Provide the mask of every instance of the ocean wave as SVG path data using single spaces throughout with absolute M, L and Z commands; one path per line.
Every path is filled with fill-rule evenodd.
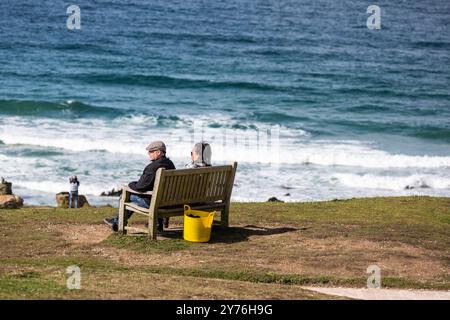
M 333 93 L 348 95 L 363 96 L 367 96 L 367 95 L 385 98 L 386 97 L 409 98 L 415 98 L 422 99 L 427 98 L 449 100 L 450 96 L 448 93 L 443 92 L 417 91 L 405 90 L 403 91 L 390 88 L 359 87 L 351 87 L 349 88 L 341 88 L 333 89 Z
M 182 145 L 185 149 L 183 154 L 192 147 L 192 139 L 213 141 L 217 144 L 234 143 L 231 140 L 237 137 L 246 139 L 243 143 L 257 139 L 273 127 L 269 125 L 260 123 L 247 123 L 241 120 L 233 120 L 230 116 L 214 115 L 196 116 L 187 115 L 169 116 L 160 116 L 130 115 L 110 120 L 92 119 L 79 119 L 75 121 L 64 121 L 60 119 L 40 119 L 17 117 L 8 117 L 2 120 L 3 124 L 0 128 L 0 139 L 9 145 L 26 145 L 56 148 L 77 152 L 86 151 L 102 150 L 113 153 L 140 154 L 148 140 L 161 139 L 172 145 Z M 295 130 L 296 138 L 307 134 L 300 130 Z M 286 131 L 291 132 L 286 128 L 280 127 Z M 235 127 L 238 123 L 242 127 Z
M 286 113 L 287 112 L 276 112 L 272 111 L 270 112 L 265 112 L 259 111 L 261 112 L 253 112 L 249 117 L 256 120 L 257 121 L 275 123 L 279 124 L 280 123 L 292 122 L 305 121 L 305 122 L 310 120 L 311 119 L 305 116 L 298 116 Z
M 134 33 L 135 37 L 140 37 L 148 39 L 161 39 L 167 41 L 167 40 L 184 41 L 193 41 L 223 43 L 236 43 L 251 44 L 260 43 L 263 39 L 259 37 L 259 39 L 252 35 L 235 35 L 213 34 L 186 33 L 176 32 L 178 33 L 162 32 L 151 32 L 139 31 Z
M 141 86 L 155 88 L 184 89 L 203 89 L 207 88 L 216 89 L 232 89 L 241 90 L 243 89 L 255 91 L 261 91 L 265 92 L 270 91 L 281 91 L 290 90 L 290 88 L 262 83 L 246 81 L 225 81 L 205 79 L 200 79 L 176 77 L 172 76 L 158 75 L 132 74 L 79 74 L 71 76 L 72 79 L 92 84 L 124 85 L 137 86 Z
M 376 121 L 368 120 L 349 120 L 345 118 L 334 118 L 336 119 L 326 120 L 331 124 L 343 127 L 357 132 L 368 133 L 377 133 L 381 132 L 413 137 L 446 142 L 450 142 L 450 127 L 447 123 L 435 121 L 434 123 L 425 123 L 427 122 L 420 123 L 424 120 L 423 115 L 412 123 L 410 122 L 393 121 L 388 118 L 384 120 L 380 119 Z M 446 115 L 442 113 L 441 117 L 445 117 Z
M 117 109 L 104 107 L 96 107 L 74 100 L 70 100 L 60 103 L 41 101 L 28 101 L 6 100 L 0 100 L 0 114 L 15 116 L 35 116 L 52 118 L 65 117 L 69 116 L 72 117 L 88 117 L 92 116 L 96 117 L 100 116 L 113 117 L 124 115 L 126 111 Z
M 101 150 L 112 153 L 131 154 L 141 154 L 150 140 L 164 140 L 175 154 L 183 155 L 192 148 L 192 144 L 201 140 L 206 140 L 213 146 L 214 158 L 218 161 L 237 161 L 249 163 L 261 162 L 261 163 L 359 167 L 376 168 L 441 168 L 450 167 L 450 156 L 424 155 L 409 155 L 400 153 L 389 153 L 364 142 L 340 140 L 324 140 L 312 139 L 311 134 L 305 130 L 255 121 L 251 122 L 219 114 L 204 115 L 200 116 L 186 115 L 166 116 L 129 115 L 111 120 L 93 119 L 79 119 L 75 121 L 66 121 L 59 119 L 40 119 L 17 117 L 3 118 L 0 130 L 0 138 L 6 145 L 26 145 L 56 148 L 76 152 Z
M 3 150 L 5 156 L 14 157 L 18 160 L 22 158 L 41 158 L 57 156 L 64 155 L 64 152 L 61 150 L 38 146 L 36 147 L 30 147 L 14 148 L 10 150 Z M 0 157 L 1 160 L 1 154 Z
M 29 135 L 25 136 L 8 135 L 2 134 L 3 138 L 8 144 L 17 145 L 29 145 L 45 147 L 57 148 L 74 152 L 93 151 L 107 151 L 113 153 L 132 153 L 130 154 L 138 153 L 143 147 L 137 143 L 132 143 L 131 139 L 129 140 L 123 140 L 119 143 L 113 136 L 108 140 L 101 140 L 90 138 L 87 136 L 80 136 L 76 137 L 72 136 L 57 137 L 33 136 Z
M 342 111 L 350 112 L 358 114 L 372 114 L 380 112 L 381 113 L 396 112 L 395 110 L 388 106 L 384 106 L 372 104 L 368 104 L 364 105 L 352 106 L 342 108 Z
M 319 140 L 311 141 L 307 132 L 280 127 L 261 126 L 258 130 L 245 130 L 203 127 L 199 126 L 192 132 L 186 131 L 186 127 L 173 127 L 169 130 L 162 130 L 157 127 L 144 129 L 146 125 L 139 127 L 135 124 L 121 126 L 121 132 L 117 131 L 115 123 L 98 122 L 95 131 L 90 130 L 91 124 L 78 123 L 62 128 L 60 132 L 41 130 L 37 127 L 31 128 L 15 126 L 10 126 L 5 130 L 0 130 L 0 138 L 7 144 L 42 146 L 62 149 L 77 152 L 103 150 L 110 153 L 133 154 L 142 154 L 148 141 L 156 139 L 164 140 L 168 146 L 171 155 L 183 155 L 191 149 L 194 141 L 206 140 L 213 146 L 214 159 L 218 161 L 236 161 L 248 163 L 296 164 L 305 165 L 336 166 L 376 168 L 440 168 L 450 167 L 450 156 L 392 154 L 372 147 L 363 143 L 356 142 Z M 146 129 L 145 137 L 141 132 Z M 69 135 L 65 130 L 71 131 Z
M 129 56 L 122 52 L 119 47 L 115 46 L 107 47 L 104 42 L 101 45 L 97 44 L 87 43 L 83 41 L 83 43 L 70 43 L 50 45 L 39 45 L 44 49 L 49 50 L 53 50 L 68 51 L 73 54 L 75 52 L 87 52 L 92 53 L 97 55 L 101 54 L 110 55 L 115 57 L 120 56 Z
M 369 147 L 361 143 L 352 144 L 352 145 L 340 143 L 339 141 L 330 141 L 325 143 L 315 143 L 303 146 L 299 145 L 296 152 L 282 154 L 285 163 L 295 163 L 312 164 L 326 166 L 337 166 L 375 168 L 441 168 L 450 167 L 450 156 L 409 155 L 401 154 L 392 154 L 385 151 Z
M 212 128 L 228 128 L 246 130 L 257 130 L 262 126 L 269 124 L 285 124 L 291 122 L 308 121 L 308 118 L 292 115 L 285 112 L 254 112 L 244 116 L 237 116 L 233 117 L 229 115 L 209 113 L 208 114 L 190 115 L 186 114 L 182 115 L 164 115 L 153 111 L 128 108 L 129 109 L 121 109 L 95 106 L 71 99 L 61 103 L 42 101 L 30 101 L 0 100 L 0 115 L 5 115 L 0 121 L 4 124 L 18 117 L 28 116 L 43 119 L 41 126 L 46 120 L 61 119 L 66 127 L 69 122 L 65 119 L 70 118 L 70 123 L 74 123 L 74 121 L 89 120 L 91 124 L 102 125 L 102 121 L 113 122 L 116 126 L 131 125 L 151 127 L 162 127 L 166 128 L 191 127 L 195 121 L 202 121 L 208 126 Z
M 424 189 L 428 188 L 437 189 L 446 189 L 450 188 L 450 178 L 437 175 L 416 174 L 408 176 L 383 176 L 371 174 L 362 174 L 340 173 L 333 175 L 339 182 L 348 187 L 357 188 L 376 189 L 401 190 Z
M 442 49 L 450 49 L 450 42 L 446 41 L 417 41 L 412 43 L 412 46 L 416 48 L 423 48 Z

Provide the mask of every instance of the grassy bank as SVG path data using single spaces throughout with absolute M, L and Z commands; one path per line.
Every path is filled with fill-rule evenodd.
M 153 242 L 142 236 L 123 236 L 113 233 L 101 222 L 104 217 L 113 215 L 115 208 L 64 209 L 37 207 L 0 211 L 0 298 L 7 299 L 61 298 L 108 299 L 120 298 L 155 299 L 209 299 L 321 299 L 330 297 L 301 289 L 301 285 L 364 287 L 367 280 L 366 268 L 371 264 L 381 267 L 382 287 L 398 288 L 450 289 L 449 267 L 450 263 L 450 198 L 414 197 L 375 198 L 309 203 L 233 203 L 231 209 L 231 227 L 226 230 L 214 225 L 211 243 L 197 244 L 182 241 L 182 218 L 172 218 L 170 230 L 162 234 L 159 242 Z M 77 265 L 81 270 L 81 290 L 67 290 L 66 285 L 66 266 Z M 132 224 L 143 224 L 145 220 L 133 218 Z

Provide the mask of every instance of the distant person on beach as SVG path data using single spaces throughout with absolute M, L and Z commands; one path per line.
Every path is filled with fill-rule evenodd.
M 74 204 L 74 208 L 78 208 L 78 188 L 80 184 L 78 180 L 76 175 L 69 177 L 70 186 L 69 197 L 69 208 L 72 208 L 72 204 Z
M 211 166 L 211 155 L 212 157 L 211 147 L 208 143 L 204 142 L 200 142 L 195 144 L 191 152 L 191 158 L 192 162 L 188 163 L 185 167 L 188 168 L 195 168 Z
M 146 166 L 139 180 L 128 183 L 128 187 L 135 191 L 142 192 L 152 191 L 154 184 L 157 170 L 160 168 L 171 169 L 175 169 L 173 162 L 168 158 L 166 156 L 166 145 L 161 141 L 153 141 L 148 145 L 146 149 L 148 152 L 150 164 Z M 147 196 L 147 197 L 131 194 L 130 201 L 142 207 L 149 208 L 151 196 Z M 118 223 L 119 217 L 117 215 L 110 218 L 105 218 L 104 222 L 110 226 L 111 226 L 114 231 L 118 231 Z M 158 218 L 158 225 L 157 227 L 158 231 L 163 231 L 163 218 Z M 132 216 L 133 212 L 129 211 L 125 211 L 128 220 Z

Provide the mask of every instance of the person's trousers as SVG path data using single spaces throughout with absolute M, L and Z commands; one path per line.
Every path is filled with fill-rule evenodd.
M 78 192 L 76 191 L 70 191 L 69 194 L 69 208 L 72 208 L 72 204 L 74 204 L 74 208 L 78 208 Z

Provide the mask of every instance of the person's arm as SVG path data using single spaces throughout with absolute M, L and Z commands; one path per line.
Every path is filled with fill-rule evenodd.
M 136 181 L 130 182 L 128 186 L 132 189 L 139 192 L 143 192 L 150 191 L 152 190 L 155 177 L 155 173 L 151 165 L 150 165 L 145 168 L 143 173 L 138 181 Z

